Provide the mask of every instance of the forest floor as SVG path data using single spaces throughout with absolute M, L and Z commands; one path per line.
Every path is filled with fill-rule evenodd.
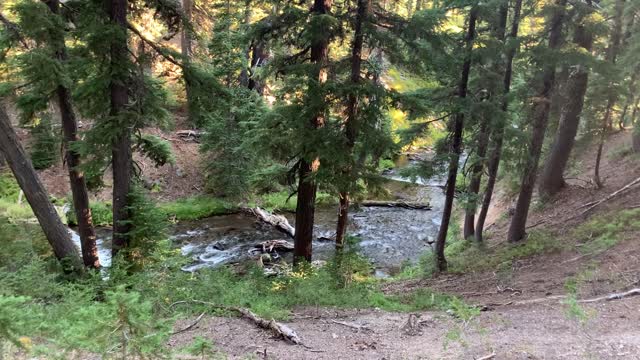
M 536 255 L 515 258 L 490 268 L 465 264 L 468 271 L 425 279 L 391 281 L 383 287 L 388 294 L 403 294 L 422 288 L 458 296 L 467 303 L 483 309 L 478 315 L 466 320 L 458 319 L 445 312 L 395 313 L 372 309 L 351 310 L 320 308 L 299 308 L 286 323 L 302 337 L 305 346 L 289 345 L 239 318 L 204 317 L 192 330 L 175 335 L 170 341 L 171 347 L 180 347 L 201 336 L 214 341 L 220 351 L 232 358 L 315 359 L 478 359 L 492 355 L 496 359 L 640 359 L 640 296 L 611 301 L 600 301 L 587 304 L 579 301 L 640 287 L 640 213 L 634 209 L 640 204 L 640 190 L 632 189 L 584 214 L 584 204 L 603 198 L 640 176 L 640 157 L 628 153 L 630 138 L 628 130 L 610 136 L 605 149 L 601 171 L 605 178 L 604 188 L 596 190 L 589 181 L 593 173 L 595 150 L 593 146 L 581 148 L 567 188 L 551 201 L 533 206 L 529 222 L 530 232 L 536 232 L 548 243 L 560 244 L 550 249 L 541 249 Z M 496 254 L 510 246 L 504 242 L 508 224 L 511 198 L 502 192 L 500 202 L 492 211 L 494 224 L 490 226 L 485 255 Z M 175 325 L 180 328 L 194 321 L 186 318 Z M 469 257 L 466 262 L 483 261 L 478 257 Z

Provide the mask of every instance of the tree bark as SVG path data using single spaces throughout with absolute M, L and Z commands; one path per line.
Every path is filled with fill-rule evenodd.
M 84 175 L 79 169 L 80 163 L 80 155 L 71 148 L 71 144 L 79 140 L 77 119 L 72 104 L 70 90 L 63 85 L 59 85 L 56 91 L 60 110 L 66 151 L 65 156 L 69 174 L 73 203 L 78 225 L 78 231 L 81 241 L 82 258 L 85 266 L 92 268 L 100 268 L 95 231 L 93 224 L 91 210 L 89 204 L 89 197 Z M 62 63 L 67 62 L 67 53 L 64 37 L 54 33 L 55 39 L 53 39 L 57 59 Z M 52 14 L 59 15 L 59 0 L 48 0 L 47 4 Z
M 297 265 L 304 261 L 310 262 L 312 257 L 312 248 L 313 230 L 315 211 L 315 203 L 317 188 L 317 184 L 315 180 L 315 175 L 319 169 L 320 163 L 320 159 L 316 156 L 311 160 L 301 159 L 299 163 L 299 177 L 298 194 L 296 210 L 295 236 L 294 247 L 294 265 Z M 315 65 L 314 76 L 320 84 L 326 82 L 327 75 L 326 63 L 328 59 L 328 53 L 329 39 L 325 36 L 320 36 L 311 47 L 311 62 Z M 332 0 L 314 0 L 314 4 L 310 11 L 316 15 L 321 15 L 329 13 L 331 9 Z M 316 114 L 311 120 L 311 126 L 317 129 L 323 127 L 325 122 L 324 114 Z
M 0 149 L 13 173 L 20 187 L 24 193 L 57 259 L 62 263 L 66 270 L 77 272 L 82 272 L 82 263 L 76 247 L 72 241 L 68 229 L 61 221 L 45 189 L 37 175 L 27 155 L 22 147 L 12 126 L 4 107 L 0 104 Z
M 182 6 L 185 19 L 189 22 L 189 26 L 183 26 L 181 37 L 181 52 L 185 65 L 190 63 L 192 56 L 192 36 L 191 32 L 192 30 L 191 26 L 193 9 L 193 0 L 182 0 Z M 188 79 L 185 75 L 186 69 L 182 68 L 185 87 L 185 93 L 187 104 L 187 114 L 192 123 L 196 122 L 191 112 L 191 108 L 193 101 L 193 91 L 191 87 L 191 79 Z
M 351 71 L 350 82 L 354 90 L 361 81 L 361 70 L 363 43 L 364 42 L 363 23 L 367 14 L 370 0 L 358 0 L 357 7 L 357 12 L 354 29 L 354 38 L 352 47 L 351 62 Z M 358 133 L 358 97 L 353 91 L 348 95 L 347 112 L 347 117 L 344 125 L 346 138 L 347 151 L 351 154 L 353 151 Z M 340 191 L 339 202 L 339 209 L 336 233 L 336 248 L 342 248 L 348 223 L 349 201 L 350 193 L 346 190 Z M 349 169 L 345 169 L 345 175 L 349 176 L 353 167 L 349 164 Z
M 588 83 L 589 70 L 580 64 L 577 64 L 569 77 L 566 89 L 566 102 L 563 108 L 558 129 L 539 181 L 539 191 L 541 196 L 548 197 L 552 196 L 559 192 L 565 185 L 563 174 L 566 168 L 575 140 L 579 125 Z M 591 32 L 585 28 L 584 24 L 580 24 L 575 28 L 574 39 L 574 43 L 588 52 L 592 50 L 593 36 Z
M 524 239 L 527 219 L 537 174 L 538 165 L 550 112 L 550 96 L 554 87 L 556 62 L 548 59 L 544 67 L 542 83 L 534 102 L 531 137 L 529 147 L 529 156 L 526 162 L 516 207 L 510 226 L 508 236 L 508 242 L 516 242 Z M 548 47 L 553 50 L 558 50 L 562 40 L 562 26 L 566 15 L 565 10 L 567 0 L 556 0 L 554 4 L 554 10 L 549 23 L 550 27 Z
M 481 209 L 477 221 L 475 229 L 475 239 L 479 242 L 483 242 L 483 232 L 485 220 L 491 203 L 493 192 L 497 178 L 502 149 L 504 134 L 507 125 L 503 124 L 494 130 L 492 136 L 493 146 L 490 153 L 487 167 L 488 177 Z M 517 52 L 518 48 L 512 45 L 506 48 L 506 54 L 505 67 L 503 81 L 503 88 L 501 110 L 504 117 L 507 115 L 509 106 L 508 97 L 510 90 L 512 78 L 513 64 L 513 60 Z M 522 4 L 522 0 L 515 0 L 514 6 L 513 17 L 510 32 L 509 39 L 515 40 L 518 36 Z M 500 11 L 501 20 L 506 23 L 508 14 L 508 0 L 505 0 Z M 502 40 L 506 43 L 504 38 Z
M 127 42 L 127 0 L 111 0 L 109 10 L 110 18 L 114 26 L 118 27 L 120 31 L 113 39 L 110 51 L 111 57 L 112 77 L 110 85 L 111 115 L 112 121 L 116 121 L 120 124 L 119 133 L 112 145 L 113 196 L 113 224 L 112 253 L 114 258 L 121 249 L 128 247 L 129 243 L 129 233 L 132 227 L 128 222 L 130 215 L 128 204 L 128 197 L 131 189 L 132 169 L 131 128 L 123 114 L 128 102 L 128 94 L 126 76 L 123 72 L 122 66 L 128 61 Z
M 600 138 L 594 170 L 594 182 L 598 188 L 602 188 L 603 184 L 600 175 L 600 167 L 603 150 L 607 132 L 612 128 L 613 107 L 614 107 L 617 100 L 617 93 L 612 89 L 613 84 L 609 83 L 610 88 L 608 94 L 607 103 L 600 131 Z M 605 55 L 605 60 L 613 67 L 616 63 L 617 57 L 619 50 L 622 34 L 622 26 L 625 4 L 625 0 L 616 0 L 615 4 L 614 27 L 610 40 L 609 46 Z
M 443 212 L 442 221 L 440 226 L 435 248 L 437 267 L 439 271 L 447 271 L 447 262 L 444 253 L 455 193 L 456 180 L 462 143 L 462 135 L 464 124 L 464 111 L 459 111 L 454 115 L 452 141 L 450 148 L 450 158 L 449 167 Z M 478 13 L 478 9 L 475 5 L 471 10 L 469 16 L 467 33 L 465 39 L 465 55 L 457 91 L 458 99 L 465 99 L 467 95 L 467 91 L 471 65 L 471 54 L 476 32 L 476 24 Z

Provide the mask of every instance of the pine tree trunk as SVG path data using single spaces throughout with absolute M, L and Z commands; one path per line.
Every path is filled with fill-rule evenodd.
M 477 242 L 482 242 L 484 225 L 492 199 L 493 192 L 497 178 L 502 149 L 504 134 L 506 127 L 504 124 L 493 131 L 492 137 L 493 145 L 488 159 L 488 163 L 487 167 L 488 177 L 481 209 L 477 221 L 475 229 L 475 237 Z M 508 97 L 510 90 L 512 78 L 513 62 L 517 51 L 516 47 L 513 46 L 507 49 L 506 54 L 505 67 L 503 81 L 502 102 L 501 111 L 506 118 L 508 110 Z M 514 9 L 513 16 L 509 38 L 515 40 L 518 36 L 522 4 L 522 0 L 516 0 L 514 4 Z M 500 12 L 501 17 L 500 21 L 506 23 L 508 14 L 508 0 L 506 0 L 501 7 Z
M 539 191 L 542 196 L 549 197 L 554 195 L 560 191 L 565 185 L 563 174 L 565 170 L 574 144 L 578 129 L 588 83 L 589 70 L 581 65 L 577 65 L 575 69 L 570 75 L 566 88 L 566 102 L 563 108 L 558 129 L 539 181 Z M 574 43 L 588 52 L 592 50 L 593 36 L 582 23 L 576 27 L 574 35 Z
M 549 116 L 551 100 L 550 96 L 554 87 L 556 62 L 549 60 L 544 67 L 542 85 L 536 97 L 533 112 L 531 137 L 529 147 L 529 157 L 526 161 L 519 194 L 514 215 L 511 222 L 508 235 L 508 242 L 516 242 L 524 239 L 527 219 L 537 174 L 537 170 Z M 566 0 L 555 0 L 554 9 L 550 22 L 549 42 L 548 47 L 552 50 L 557 50 L 562 42 L 562 27 L 565 16 Z
M 600 131 L 600 140 L 596 157 L 596 161 L 594 169 L 594 182 L 598 188 L 602 188 L 603 184 L 600 175 L 600 166 L 602 157 L 602 153 L 607 132 L 612 129 L 613 109 L 617 100 L 617 94 L 612 88 L 614 84 L 610 83 L 610 89 L 608 93 L 607 103 Z M 605 59 L 612 66 L 616 64 L 617 57 L 622 35 L 622 26 L 625 4 L 625 0 L 616 0 L 615 5 L 614 27 L 606 54 Z
M 296 210 L 295 236 L 294 247 L 294 265 L 297 265 L 304 261 L 310 262 L 312 257 L 312 250 L 313 230 L 315 211 L 315 203 L 317 188 L 315 177 L 320 165 L 320 159 L 317 157 L 310 161 L 304 159 L 300 160 L 298 194 Z M 319 37 L 311 47 L 311 62 L 316 65 L 315 76 L 321 84 L 326 82 L 327 75 L 326 63 L 328 59 L 328 51 L 329 39 L 326 37 Z M 310 12 L 318 15 L 326 14 L 331 10 L 332 0 L 314 0 L 314 4 Z M 324 114 L 317 114 L 311 120 L 311 126 L 317 129 L 323 127 L 325 122 Z
M 472 198 L 466 208 L 465 213 L 463 229 L 463 233 L 464 239 L 468 239 L 474 236 L 475 230 L 475 216 L 477 208 L 477 198 L 480 188 L 482 176 L 482 171 L 484 167 L 489 139 L 488 123 L 489 119 L 483 119 L 477 136 L 477 144 L 476 151 L 478 159 L 476 163 L 473 164 L 471 171 L 471 180 L 467 189 L 468 195 Z
M 192 38 L 191 29 L 187 28 L 187 26 L 183 26 L 181 37 L 181 53 L 185 64 L 187 64 L 191 61 L 192 55 Z M 191 79 L 188 78 L 187 74 L 183 73 L 185 88 L 185 94 L 187 102 L 187 109 L 188 117 L 193 124 L 195 120 L 191 113 L 191 106 L 193 102 L 193 91 L 190 83 Z M 193 5 L 192 0 L 182 0 L 182 6 L 184 14 L 184 18 L 191 23 L 192 19 Z M 187 72 L 184 68 L 182 72 Z
M 264 65 L 268 56 L 267 48 L 265 43 L 261 41 L 257 41 L 252 47 L 251 56 L 250 66 L 251 72 L 248 81 L 248 89 L 257 91 L 260 95 L 264 95 L 264 87 L 262 83 L 257 79 L 256 74 L 256 70 Z
M 111 116 L 121 125 L 119 133 L 112 145 L 113 198 L 113 224 L 112 253 L 114 258 L 119 251 L 129 245 L 129 233 L 132 227 L 128 222 L 130 215 L 128 205 L 128 198 L 131 187 L 132 175 L 132 168 L 131 129 L 126 119 L 122 118 L 125 109 L 128 103 L 128 95 L 125 75 L 122 75 L 122 65 L 128 61 L 127 42 L 127 0 L 111 0 L 109 9 L 111 22 L 120 28 L 120 33 L 116 36 L 111 45 L 111 53 L 112 79 L 110 84 Z
M 62 222 L 49 198 L 28 157 L 21 145 L 13 128 L 4 107 L 0 105 L 0 151 L 4 156 L 26 198 L 30 205 L 57 259 L 62 263 L 66 270 L 77 272 L 83 272 L 82 263 L 76 247 L 72 241 L 68 229 Z
M 450 150 L 450 158 L 442 220 L 439 230 L 435 248 L 437 267 L 439 271 L 447 271 L 447 262 L 444 253 L 455 193 L 457 175 L 462 143 L 462 136 L 464 124 L 464 112 L 460 111 L 455 114 L 453 120 L 453 131 Z M 471 55 L 476 31 L 475 31 L 478 12 L 478 8 L 474 6 L 470 11 L 467 32 L 465 39 L 465 58 L 463 63 L 461 75 L 457 90 L 457 94 L 460 99 L 465 99 L 467 95 L 468 82 L 471 68 Z
M 89 204 L 89 197 L 84 175 L 78 168 L 80 165 L 80 158 L 79 154 L 71 149 L 71 144 L 79 140 L 77 119 L 72 104 L 70 91 L 65 86 L 59 85 L 56 91 L 61 115 L 61 119 L 66 149 L 65 158 L 69 172 L 70 186 L 72 193 L 73 203 L 78 225 L 79 234 L 81 241 L 82 259 L 86 267 L 96 268 L 100 267 L 96 242 L 96 236 L 93 224 L 91 210 Z M 64 37 L 54 39 L 57 58 L 62 63 L 67 62 L 67 54 Z M 59 0 L 50 0 L 46 3 L 53 14 L 59 14 Z
M 364 42 L 363 23 L 367 14 L 370 0 L 358 0 L 357 12 L 354 29 L 354 38 L 352 47 L 351 62 L 351 70 L 350 83 L 355 88 L 360 83 L 361 77 L 361 70 L 363 43 Z M 358 120 L 358 98 L 356 94 L 352 92 L 348 95 L 347 112 L 347 118 L 345 122 L 345 131 L 347 147 L 347 151 L 351 154 L 355 145 L 357 136 Z M 336 248 L 342 248 L 348 222 L 349 200 L 349 191 L 340 191 L 340 200 L 337 229 L 336 230 Z M 349 166 L 344 175 L 349 175 L 351 171 L 351 166 Z

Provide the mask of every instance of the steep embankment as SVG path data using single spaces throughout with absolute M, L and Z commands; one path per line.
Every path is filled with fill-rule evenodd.
M 640 176 L 640 157 L 627 151 L 630 147 L 629 132 L 622 132 L 610 136 L 601 170 L 607 180 L 603 189 L 595 189 L 589 180 L 593 173 L 595 149 L 589 146 L 579 150 L 568 180 L 569 186 L 554 199 L 534 206 L 529 221 L 529 239 L 524 244 L 512 245 L 504 242 L 509 220 L 510 199 L 503 193 L 493 211 L 494 215 L 485 246 L 478 248 L 459 241 L 450 246 L 448 252 L 451 269 L 458 272 L 427 279 L 414 279 L 387 283 L 384 290 L 389 294 L 407 294 L 422 288 L 458 295 L 469 304 L 476 304 L 481 311 L 463 319 L 441 312 L 423 312 L 416 315 L 386 312 L 378 310 L 299 309 L 288 323 L 302 337 L 306 347 L 288 345 L 241 319 L 204 318 L 191 330 L 173 336 L 169 345 L 179 348 L 199 335 L 214 341 L 221 352 L 233 358 L 257 357 L 287 359 L 545 359 L 640 359 L 640 295 L 619 300 L 586 302 L 581 301 L 640 287 L 640 208 L 640 187 L 625 192 L 585 213 L 586 204 L 605 198 Z M 179 322 L 177 329 L 193 323 L 193 319 Z

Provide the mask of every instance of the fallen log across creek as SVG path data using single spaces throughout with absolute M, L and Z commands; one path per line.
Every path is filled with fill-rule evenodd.
M 432 208 L 429 203 L 412 202 L 398 201 L 386 201 L 370 200 L 367 200 L 357 203 L 357 205 L 365 207 L 380 207 L 403 208 L 413 210 L 431 210 Z

